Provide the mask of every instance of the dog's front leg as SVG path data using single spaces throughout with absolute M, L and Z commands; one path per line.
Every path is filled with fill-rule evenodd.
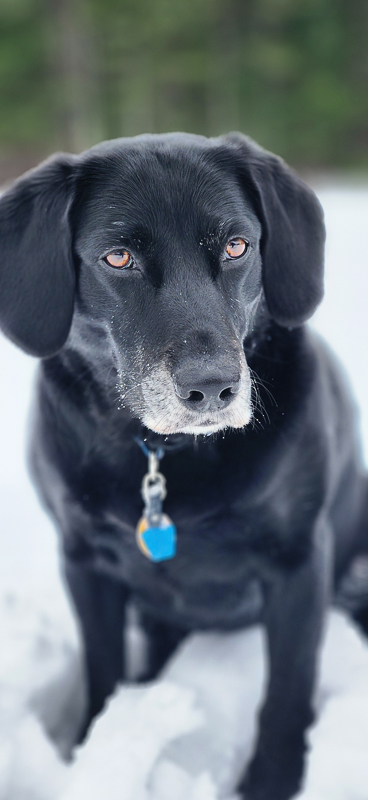
M 145 672 L 140 679 L 142 681 L 149 681 L 156 678 L 180 643 L 188 634 L 187 630 L 171 624 L 162 622 L 158 620 L 146 613 L 140 613 L 140 623 L 145 634 L 147 647 Z
M 117 683 L 124 678 L 123 632 L 126 602 L 128 597 L 128 591 L 124 584 L 118 581 L 97 573 L 77 561 L 67 559 L 65 565 L 65 575 L 77 614 L 83 639 L 87 688 L 87 710 L 79 736 L 79 741 L 82 741 L 94 716 L 102 709 L 105 699 L 112 693 Z
M 260 714 L 258 739 L 253 757 L 241 787 L 242 797 L 246 800 L 290 800 L 299 789 L 302 776 L 306 746 L 305 733 L 313 718 L 312 706 L 318 651 L 329 593 L 331 569 L 331 540 L 330 531 L 326 523 L 319 521 L 315 530 L 314 546 L 307 561 L 297 568 L 287 568 L 275 575 L 269 586 L 265 618 L 268 647 L 269 667 L 269 678 L 265 702 Z

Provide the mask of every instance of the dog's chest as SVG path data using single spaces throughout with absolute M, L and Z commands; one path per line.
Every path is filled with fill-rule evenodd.
M 244 518 L 227 503 L 217 502 L 215 507 L 211 507 L 209 498 L 204 494 L 204 503 L 199 513 L 198 503 L 184 496 L 179 503 L 169 495 L 165 504 L 177 527 L 177 552 L 173 558 L 160 563 L 154 563 L 142 553 L 137 544 L 135 526 L 139 516 L 135 511 L 136 505 L 126 497 L 113 509 L 105 508 L 102 523 L 90 528 L 88 538 L 94 568 L 124 581 L 136 596 L 139 602 L 160 616 L 194 627 L 238 627 L 259 618 L 262 606 L 262 594 L 255 566 L 255 557 L 251 545 L 258 522 L 251 515 Z
M 112 457 L 107 451 L 94 454 L 94 458 L 72 463 L 72 470 L 63 470 L 63 530 L 67 531 L 65 545 L 66 555 L 72 558 L 85 558 L 91 567 L 125 583 L 137 597 L 159 615 L 193 627 L 238 627 L 259 618 L 262 606 L 262 593 L 260 589 L 260 559 L 272 558 L 278 546 L 278 524 L 271 505 L 262 501 L 266 471 L 263 461 L 262 469 L 254 453 L 232 448 L 230 457 L 217 446 L 203 448 L 204 452 L 190 451 L 164 458 L 161 468 L 167 479 L 167 493 L 163 508 L 177 527 L 177 551 L 175 557 L 160 563 L 154 563 L 141 552 L 136 541 L 136 528 L 143 510 L 141 484 L 146 465 L 137 445 L 133 445 L 124 459 L 124 447 Z

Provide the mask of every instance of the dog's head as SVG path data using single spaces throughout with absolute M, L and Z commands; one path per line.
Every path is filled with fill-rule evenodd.
M 162 433 L 208 433 L 228 427 L 242 428 L 251 418 L 251 380 L 242 343 L 252 330 L 260 307 L 265 304 L 271 317 L 281 326 L 299 326 L 312 314 L 322 295 L 322 279 L 324 232 L 321 208 L 314 194 L 282 161 L 239 134 L 212 140 L 183 133 L 109 141 L 78 157 L 59 155 L 23 177 L 0 199 L 1 264 L 0 323 L 5 333 L 27 352 L 45 358 L 66 347 L 78 350 L 102 376 L 102 364 L 113 366 L 119 402 L 153 430 Z

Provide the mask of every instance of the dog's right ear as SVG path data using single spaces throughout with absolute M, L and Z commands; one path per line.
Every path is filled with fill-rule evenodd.
M 45 162 L 22 177 L 0 197 L 0 326 L 5 334 L 15 343 L 30 354 L 41 357 L 49 356 L 57 352 L 64 344 L 68 335 L 73 313 L 75 274 L 71 250 L 71 233 L 69 223 L 69 213 L 74 194 L 76 157 L 61 154 Z

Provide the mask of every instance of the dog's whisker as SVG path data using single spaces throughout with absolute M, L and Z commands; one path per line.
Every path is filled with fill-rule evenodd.
M 258 387 L 262 387 L 267 394 L 272 404 L 277 408 L 278 404 L 273 394 L 269 388 L 265 385 L 265 381 L 259 377 L 259 375 L 252 369 L 250 370 L 253 381 L 253 384 L 256 392 L 256 396 L 259 402 L 260 406 L 265 410 L 265 406 L 260 395 Z

